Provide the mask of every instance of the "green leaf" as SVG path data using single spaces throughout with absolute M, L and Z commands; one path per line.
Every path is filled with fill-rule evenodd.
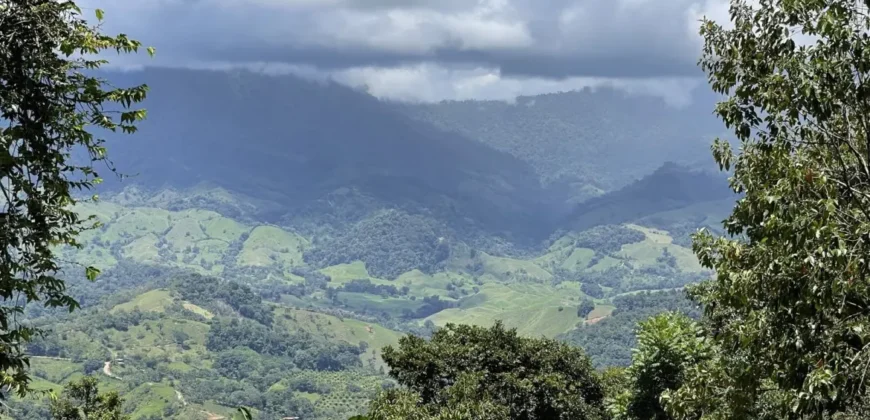
M 100 270 L 92 266 L 88 266 L 86 269 L 86 278 L 91 281 L 94 281 L 96 278 L 101 272 Z
M 95 12 L 98 21 L 102 21 L 104 17 L 104 11 L 101 9 L 96 9 Z
M 152 57 L 155 55 L 156 51 L 157 50 L 153 47 L 149 47 L 148 46 L 147 51 L 150 57 Z

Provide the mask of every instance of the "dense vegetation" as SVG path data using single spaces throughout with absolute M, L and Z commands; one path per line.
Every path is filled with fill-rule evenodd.
M 142 400 L 128 399 L 120 409 L 136 418 L 189 418 L 197 410 L 227 412 L 227 407 L 245 406 L 254 408 L 261 418 L 279 418 L 289 414 L 328 419 L 348 416 L 378 389 L 385 380 L 371 360 L 371 346 L 361 334 L 367 330 L 362 325 L 349 327 L 343 319 L 309 312 L 266 306 L 247 286 L 193 274 L 175 274 L 171 280 L 139 289 L 137 294 L 114 295 L 72 317 L 57 313 L 33 319 L 37 326 L 51 326 L 52 333 L 31 343 L 27 351 L 34 356 L 34 377 L 43 389 L 58 389 L 54 384 L 81 374 L 99 375 L 122 395 L 139 395 Z M 13 404 L 16 419 L 42 418 L 41 404 L 29 399 Z M 324 329 L 347 334 L 352 343 L 327 335 Z M 302 395 L 317 396 L 318 405 Z M 160 284 L 166 287 L 150 289 Z
M 638 220 L 655 214 L 684 208 L 702 203 L 727 199 L 734 202 L 735 196 L 726 186 L 725 177 L 702 170 L 695 170 L 671 163 L 667 163 L 650 174 L 609 194 L 594 198 L 582 203 L 575 208 L 565 223 L 577 229 L 582 230 L 602 224 L 617 224 Z M 701 214 L 707 215 L 710 211 L 721 211 L 726 201 Z M 681 221 L 690 221 L 684 219 L 696 215 L 689 213 L 680 216 Z M 722 220 L 716 220 L 714 224 L 718 226 Z
M 642 273 L 655 267 L 678 275 L 686 269 L 686 249 L 660 242 L 666 235 L 630 225 L 611 225 L 557 238 L 548 251 L 527 260 L 492 256 L 459 243 L 431 275 L 414 269 L 389 280 L 371 274 L 362 260 L 315 269 L 299 257 L 311 245 L 295 233 L 272 226 L 250 227 L 210 211 L 129 207 L 105 202 L 83 208 L 104 220 L 104 226 L 82 236 L 84 248 L 66 256 L 99 263 L 105 270 L 95 282 L 73 276 L 68 285 L 86 311 L 71 318 L 62 312 L 30 307 L 27 314 L 41 325 L 51 325 L 55 332 L 32 344 L 28 350 L 37 357 L 35 370 L 40 386 L 57 389 L 71 377 L 50 371 L 96 374 L 103 381 L 114 381 L 103 372 L 106 361 L 112 361 L 111 372 L 122 379 L 111 388 L 125 396 L 124 411 L 136 418 L 159 417 L 186 418 L 196 409 L 220 414 L 239 404 L 252 407 L 258 417 L 303 412 L 308 419 L 341 419 L 364 408 L 365 402 L 390 382 L 383 374 L 380 348 L 395 343 L 400 334 L 380 327 L 430 337 L 439 325 L 473 314 L 472 322 L 488 323 L 500 319 L 529 335 L 554 337 L 570 331 L 588 319 L 596 320 L 579 331 L 594 329 L 613 318 L 624 319 L 623 307 L 647 315 L 670 306 L 632 304 L 632 295 L 617 296 L 623 284 L 604 280 L 612 270 L 602 268 L 621 260 L 624 286 L 644 288 Z M 595 365 L 625 364 L 633 341 L 622 337 L 600 345 L 590 344 Z M 39 412 L 44 403 L 15 403 L 19 413 Z M 172 201 L 161 203 L 138 196 L 133 202 L 170 207 Z M 630 332 L 639 315 L 615 327 Z M 609 360 L 602 348 L 620 355 Z M 244 208 L 225 200 L 223 206 Z M 147 392 L 148 383 L 161 385 Z M 588 277 L 597 282 L 577 282 Z
M 370 273 L 381 278 L 393 279 L 410 270 L 419 269 L 427 273 L 433 273 L 437 268 L 439 263 L 445 260 L 449 254 L 448 238 L 444 237 L 444 229 L 434 225 L 430 219 L 397 211 L 384 211 L 359 222 L 346 231 L 334 237 L 319 241 L 305 256 L 307 262 L 318 267 L 325 267 L 359 260 L 365 262 Z
M 857 419 L 867 415 L 866 353 L 870 318 L 868 299 L 867 229 L 870 224 L 870 184 L 868 128 L 865 117 L 870 111 L 865 83 L 870 71 L 869 2 L 838 1 L 732 0 L 730 10 L 731 28 L 704 19 L 701 30 L 705 42 L 701 63 L 715 91 L 728 96 L 715 111 L 741 142 L 739 153 L 734 153 L 729 142 L 716 140 L 712 151 L 721 169 L 734 170 L 731 187 L 743 195 L 723 225 L 729 236 L 715 236 L 705 230 L 695 235 L 693 248 L 703 266 L 716 271 L 715 277 L 689 287 L 689 296 L 702 307 L 701 323 L 679 313 L 658 315 L 641 323 L 631 364 L 625 371 L 606 371 L 609 415 L 617 419 Z M 415 365 L 405 378 L 425 374 L 429 365 Z M 489 402 L 487 394 L 461 403 Z M 656 259 L 667 265 L 673 260 L 671 252 Z M 474 411 L 458 418 L 486 418 Z M 796 34 L 813 39 L 799 45 Z M 532 389 L 548 390 L 546 382 Z M 399 379 L 413 389 L 414 381 Z
M 150 113 L 135 141 L 117 142 L 112 146 L 115 164 L 138 175 L 134 181 L 151 188 L 173 187 L 184 189 L 204 182 L 269 203 L 259 207 L 259 220 L 273 222 L 285 219 L 312 231 L 329 232 L 329 228 L 348 229 L 361 220 L 387 210 L 399 210 L 447 225 L 466 237 L 474 237 L 504 231 L 520 239 L 534 240 L 547 235 L 554 218 L 537 217 L 553 213 L 558 198 L 542 188 L 532 170 L 522 161 L 477 142 L 406 117 L 375 98 L 335 83 L 323 83 L 290 76 L 273 76 L 243 71 L 224 72 L 150 68 L 143 71 L 111 74 L 119 84 L 147 81 L 152 92 L 145 104 Z M 124 185 L 109 180 L 103 188 L 112 189 Z
M 125 35 L 109 36 L 88 23 L 75 3 L 46 0 L 19 0 L 0 3 L 0 120 L 4 121 L 0 133 L 0 194 L 0 297 L 6 304 L 0 307 L 0 387 L 24 395 L 29 391 L 28 359 L 20 348 L 40 332 L 18 318 L 26 303 L 38 301 L 46 307 L 76 309 L 79 305 L 66 291 L 54 245 L 78 246 L 78 235 L 95 221 L 82 217 L 71 208 L 80 195 L 101 182 L 94 164 L 107 162 L 104 138 L 94 135 L 93 131 L 135 133 L 137 122 L 145 118 L 145 111 L 131 107 L 144 99 L 148 89 L 146 85 L 118 89 L 91 73 L 105 63 L 93 57 L 105 50 L 116 50 L 119 54 L 136 52 L 141 44 Z M 94 278 L 100 270 L 90 266 L 85 269 L 88 278 Z M 102 20 L 102 11 L 97 11 L 97 19 Z M 75 151 L 80 159 L 70 157 Z
M 606 254 L 611 254 L 620 251 L 624 245 L 640 242 L 646 238 L 644 234 L 636 230 L 618 225 L 601 225 L 582 232 L 577 235 L 574 244 L 575 247 L 594 249 L 597 253 Z
M 643 292 L 615 297 L 611 303 L 617 308 L 606 318 L 593 324 L 582 327 L 565 334 L 560 338 L 584 349 L 596 367 L 621 366 L 630 366 L 632 358 L 632 349 L 637 348 L 636 333 L 637 325 L 642 321 L 659 313 L 668 312 L 682 313 L 693 318 L 700 317 L 700 309 L 687 298 L 684 291 L 662 291 L 660 292 Z
M 865 377 L 870 316 L 866 281 L 870 220 L 866 86 L 869 18 L 864 8 L 845 1 L 732 1 L 733 30 L 705 21 L 703 66 L 716 92 L 729 96 L 716 110 L 741 143 L 738 155 L 727 140 L 714 143 L 716 163 L 733 174 L 729 192 L 720 176 L 657 161 L 667 150 L 691 161 L 702 128 L 677 126 L 669 110 L 641 101 L 619 118 L 609 118 L 624 100 L 607 91 L 549 95 L 512 104 L 388 105 L 338 85 L 244 73 L 155 70 L 119 76 L 120 81 L 156 79 L 155 121 L 142 131 L 151 142 L 120 146 L 118 163 L 143 174 L 142 187 L 114 191 L 109 202 L 76 202 L 73 192 L 100 182 L 90 166 L 71 166 L 69 149 L 83 148 L 91 163 L 105 159 L 103 144 L 85 123 L 131 133 L 145 114 L 126 109 L 144 97 L 145 88 L 106 90 L 83 69 L 99 66 L 71 53 L 93 53 L 109 47 L 133 52 L 140 44 L 125 37 L 105 38 L 86 25 L 70 2 L 21 0 L 0 3 L 0 35 L 22 31 L 34 36 L 0 38 L 0 109 L 9 125 L 0 135 L 9 155 L 0 166 L 5 192 L 0 279 L 4 296 L 0 381 L 14 418 L 220 418 L 245 405 L 256 418 L 344 419 L 369 407 L 366 419 L 758 419 L 864 418 L 868 409 Z M 600 100 L 597 111 L 568 118 L 563 101 Z M 640 133 L 674 134 L 682 136 L 650 152 Z M 19 398 L 29 390 L 63 392 L 57 401 Z M 119 122 L 103 118 L 105 102 L 123 104 Z M 818 42 L 800 46 L 790 36 L 796 25 Z M 50 80 L 43 94 L 34 95 L 34 73 Z M 696 235 L 691 251 L 689 236 L 702 226 L 715 228 Z M 648 107 L 657 111 L 640 119 L 630 115 Z M 583 141 L 566 148 L 563 140 L 575 135 Z M 608 153 L 608 143 L 634 155 Z M 201 127 L 188 122 L 206 118 L 214 123 Z M 18 305 L 18 297 L 46 305 Z
M 389 347 L 384 352 L 384 360 L 390 367 L 390 375 L 413 394 L 408 395 L 403 391 L 392 391 L 380 396 L 373 404 L 369 419 L 420 418 L 424 419 L 469 418 L 507 418 L 522 420 L 565 419 L 600 419 L 604 414 L 604 393 L 597 376 L 583 351 L 552 340 L 523 338 L 518 336 L 516 330 L 507 330 L 500 322 L 489 328 L 449 325 L 437 331 L 429 341 L 411 336 L 402 338 L 397 349 Z M 396 406 L 396 401 L 409 400 L 417 403 Z M 471 405 L 466 413 L 456 410 L 464 404 Z
M 545 183 L 563 184 L 572 189 L 577 198 L 594 196 L 596 191 L 609 191 L 623 186 L 651 172 L 666 159 L 692 164 L 706 159 L 709 140 L 721 133 L 722 128 L 703 106 L 676 108 L 667 106 L 659 99 L 648 97 L 629 97 L 613 89 L 602 89 L 550 94 L 518 98 L 516 103 L 485 101 L 444 102 L 437 104 L 395 105 L 413 117 L 459 133 L 492 146 L 529 162 Z M 714 101 L 700 89 L 694 99 L 696 104 Z M 630 150 L 630 153 L 613 153 L 617 150 Z

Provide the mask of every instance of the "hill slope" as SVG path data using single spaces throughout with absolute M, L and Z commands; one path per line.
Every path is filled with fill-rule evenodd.
M 344 419 L 356 413 L 388 379 L 384 376 L 379 355 L 382 347 L 398 342 L 399 333 L 375 324 L 279 305 L 265 304 L 246 287 L 212 278 L 177 274 L 171 281 L 142 290 L 108 296 L 104 303 L 69 316 L 47 315 L 36 319 L 37 324 L 49 326 L 55 333 L 33 343 L 28 351 L 34 355 L 33 370 L 38 389 L 59 390 L 63 384 L 87 374 L 99 376 L 102 389 L 120 392 L 133 419 L 212 419 L 228 415 L 239 405 L 251 406 L 259 412 L 258 418 L 275 419 L 293 415 L 314 419 Z M 42 402 L 13 401 L 14 410 L 34 409 L 33 415 L 18 415 L 17 420 L 44 418 L 38 411 Z
M 619 188 L 651 172 L 667 160 L 691 164 L 710 161 L 709 146 L 711 139 L 722 132 L 721 124 L 711 115 L 716 98 L 704 91 L 695 92 L 692 107 L 675 108 L 652 96 L 629 95 L 610 89 L 558 93 L 518 98 L 516 103 L 493 101 L 448 101 L 436 104 L 395 104 L 397 108 L 414 118 L 463 135 L 511 154 L 531 164 L 544 182 L 557 184 L 574 189 L 573 194 L 579 198 L 592 195 L 598 190 L 609 191 Z
M 583 230 L 602 224 L 623 223 L 640 219 L 658 213 L 690 207 L 705 202 L 715 202 L 727 209 L 727 205 L 722 201 L 729 199 L 733 202 L 737 196 L 729 189 L 726 179 L 721 174 L 698 170 L 692 170 L 686 167 L 672 163 L 666 163 L 655 171 L 639 180 L 616 191 L 589 200 L 578 205 L 565 223 L 575 229 Z
M 324 224 L 332 213 L 340 222 L 358 219 L 380 208 L 399 208 L 415 214 L 426 214 L 465 233 L 477 229 L 495 232 L 546 235 L 548 215 L 553 210 L 553 200 L 540 185 L 531 168 L 521 160 L 480 143 L 409 118 L 372 97 L 339 85 L 311 82 L 289 76 L 276 77 L 243 72 L 217 72 L 184 70 L 150 69 L 140 72 L 110 75 L 114 83 L 122 85 L 145 82 L 152 88 L 145 106 L 150 114 L 135 137 L 108 145 L 116 166 L 138 176 L 130 181 L 152 187 L 190 187 L 203 182 L 279 204 L 277 214 L 266 214 L 273 220 L 279 215 L 316 215 Z

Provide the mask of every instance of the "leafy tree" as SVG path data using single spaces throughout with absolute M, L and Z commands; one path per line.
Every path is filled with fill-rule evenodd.
M 502 420 L 510 417 L 510 411 L 508 407 L 495 401 L 490 394 L 481 393 L 480 383 L 481 379 L 479 375 L 463 374 L 452 386 L 445 391 L 446 400 L 444 404 L 434 405 L 420 404 L 420 394 L 405 390 L 389 390 L 382 394 L 371 403 L 370 412 L 367 416 L 358 416 L 350 420 Z
M 722 377 L 731 378 L 732 386 L 715 386 L 699 387 L 700 379 L 679 392 L 684 401 L 705 401 L 721 397 L 717 406 L 740 410 L 779 410 L 791 417 L 820 417 L 845 410 L 864 396 L 868 386 L 864 374 L 870 365 L 870 285 L 868 281 L 870 244 L 870 105 L 870 37 L 866 36 L 870 21 L 867 5 L 856 1 L 732 0 L 730 11 L 733 29 L 705 20 L 700 30 L 705 42 L 701 63 L 715 91 L 728 96 L 715 111 L 734 132 L 742 150 L 735 156 L 728 141 L 715 141 L 713 155 L 723 169 L 734 171 L 730 186 L 743 195 L 724 224 L 731 238 L 700 234 L 695 238 L 694 249 L 702 265 L 716 271 L 718 277 L 693 289 L 692 293 L 703 306 L 713 335 L 722 344 Z
M 64 281 L 58 277 L 60 268 L 55 254 L 57 245 L 78 247 L 77 233 L 95 225 L 96 220 L 79 216 L 71 207 L 76 203 L 75 193 L 88 190 L 101 181 L 93 165 L 98 162 L 108 162 L 103 139 L 94 135 L 90 130 L 134 132 L 136 122 L 145 118 L 145 111 L 129 108 L 146 97 L 147 87 L 143 85 L 128 89 L 114 88 L 92 73 L 106 61 L 88 58 L 106 49 L 127 53 L 137 51 L 141 44 L 124 35 L 106 36 L 95 26 L 89 25 L 74 2 L 50 0 L 5 0 L 0 3 L 0 120 L 4 121 L 0 134 L 0 213 L 3 228 L 0 237 L 0 299 L 14 303 L 0 307 L 0 361 L 0 385 L 22 394 L 28 391 L 27 357 L 22 354 L 20 345 L 31 340 L 37 330 L 14 321 L 27 302 L 41 301 L 48 307 L 78 308 L 77 302 L 67 294 Z M 98 273 L 97 268 L 87 267 L 86 276 L 92 280 Z M 97 10 L 97 20 L 102 19 L 103 13 Z
M 604 297 L 604 291 L 601 286 L 595 283 L 581 283 L 581 291 L 587 295 L 593 298 L 600 299 Z
M 65 385 L 62 397 L 52 403 L 50 409 L 52 416 L 55 420 L 124 420 L 130 418 L 122 412 L 122 400 L 115 391 L 100 395 L 96 378 L 89 376 Z
M 587 357 L 581 350 L 553 340 L 524 338 L 519 337 L 515 329 L 506 329 L 500 322 L 489 328 L 450 324 L 436 331 L 430 341 L 414 336 L 406 336 L 400 340 L 398 349 L 390 347 L 383 349 L 383 359 L 390 367 L 390 374 L 416 396 L 412 397 L 407 394 L 387 394 L 399 401 L 417 400 L 431 414 L 455 408 L 456 400 L 469 402 L 469 413 L 477 413 L 476 407 L 497 407 L 510 415 L 498 417 L 523 420 L 544 419 L 600 419 L 604 413 L 604 396 L 601 384 Z M 492 418 L 468 414 L 433 418 L 477 419 Z M 374 418 L 397 418 L 393 417 L 377 417 L 380 400 L 373 403 Z M 454 389 L 458 384 L 462 384 L 462 389 Z
M 595 309 L 595 305 L 593 301 L 584 298 L 578 308 L 577 313 L 578 317 L 586 319 L 585 318 Z
M 638 332 L 638 347 L 635 352 L 631 366 L 626 371 L 625 392 L 629 395 L 611 394 L 613 400 L 610 406 L 615 418 L 620 419 L 668 420 L 672 419 L 663 406 L 662 399 L 670 391 L 676 390 L 682 386 L 686 372 L 691 367 L 707 361 L 712 357 L 713 349 L 703 335 L 703 329 L 694 321 L 681 313 L 665 313 L 653 317 L 641 323 Z
M 632 349 L 637 347 L 636 331 L 638 323 L 657 314 L 670 311 L 683 313 L 695 319 L 701 314 L 694 303 L 687 299 L 683 291 L 658 291 L 619 296 L 612 299 L 612 304 L 617 307 L 609 316 L 594 324 L 578 328 L 557 338 L 581 347 L 592 360 L 595 367 L 600 368 L 611 366 L 629 366 L 632 361 Z

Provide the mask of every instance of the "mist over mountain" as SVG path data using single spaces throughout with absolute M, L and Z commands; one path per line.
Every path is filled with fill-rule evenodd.
M 113 161 L 126 172 L 140 175 L 127 181 L 157 188 L 165 186 L 187 187 L 206 182 L 251 196 L 280 203 L 286 213 L 339 211 L 348 209 L 332 209 L 341 197 L 354 196 L 365 214 L 379 207 L 399 208 L 414 213 L 428 213 L 456 228 L 480 227 L 495 232 L 527 229 L 528 234 L 549 229 L 541 224 L 559 200 L 542 188 L 532 169 L 523 161 L 488 146 L 406 117 L 372 97 L 337 84 L 307 81 L 291 76 L 274 77 L 246 72 L 229 72 L 152 69 L 113 76 L 115 84 L 147 83 L 152 89 L 145 106 L 150 115 L 135 137 L 111 143 Z
M 573 199 L 581 200 L 602 192 L 618 189 L 650 173 L 667 161 L 693 166 L 710 162 L 709 144 L 722 130 L 721 123 L 711 114 L 717 97 L 704 88 L 695 89 L 692 106 L 678 108 L 667 104 L 659 97 L 632 95 L 609 88 L 519 97 L 515 103 L 499 101 L 447 101 L 435 104 L 396 104 L 397 108 L 414 118 L 480 141 L 529 163 L 545 184 L 559 185 L 570 190 Z
M 109 191 L 132 184 L 158 191 L 167 187 L 183 189 L 205 184 L 222 188 L 271 205 L 257 205 L 260 219 L 291 226 L 313 236 L 337 237 L 359 231 L 359 224 L 390 210 L 427 219 L 425 231 L 405 233 L 411 237 L 426 237 L 434 230 L 447 237 L 457 237 L 494 252 L 506 252 L 504 247 L 486 248 L 493 237 L 523 247 L 535 247 L 556 229 L 587 228 L 602 222 L 624 222 L 636 215 L 624 205 L 646 196 L 669 201 L 646 209 L 665 210 L 706 200 L 707 185 L 689 188 L 702 194 L 671 199 L 659 192 L 679 188 L 687 174 L 664 176 L 682 171 L 669 166 L 629 187 L 625 186 L 651 173 L 667 161 L 697 166 L 709 159 L 709 140 L 717 129 L 705 107 L 672 108 L 656 97 L 630 96 L 608 89 L 522 97 L 515 103 L 488 101 L 444 102 L 437 104 L 403 104 L 381 101 L 365 93 L 334 83 L 245 72 L 151 69 L 110 75 L 117 85 L 148 84 L 152 90 L 145 105 L 150 115 L 135 137 L 110 142 L 110 154 L 117 167 L 134 176 L 123 183 L 107 181 Z M 696 100 L 713 102 L 701 92 Z M 399 216 L 397 220 L 423 220 Z M 588 204 L 576 204 L 600 196 Z
M 667 162 L 652 173 L 616 191 L 589 200 L 577 206 L 564 225 L 581 231 L 598 225 L 632 222 L 657 213 L 690 207 L 699 203 L 713 202 L 728 198 L 733 201 L 735 196 L 728 186 L 726 177 L 722 174 Z

